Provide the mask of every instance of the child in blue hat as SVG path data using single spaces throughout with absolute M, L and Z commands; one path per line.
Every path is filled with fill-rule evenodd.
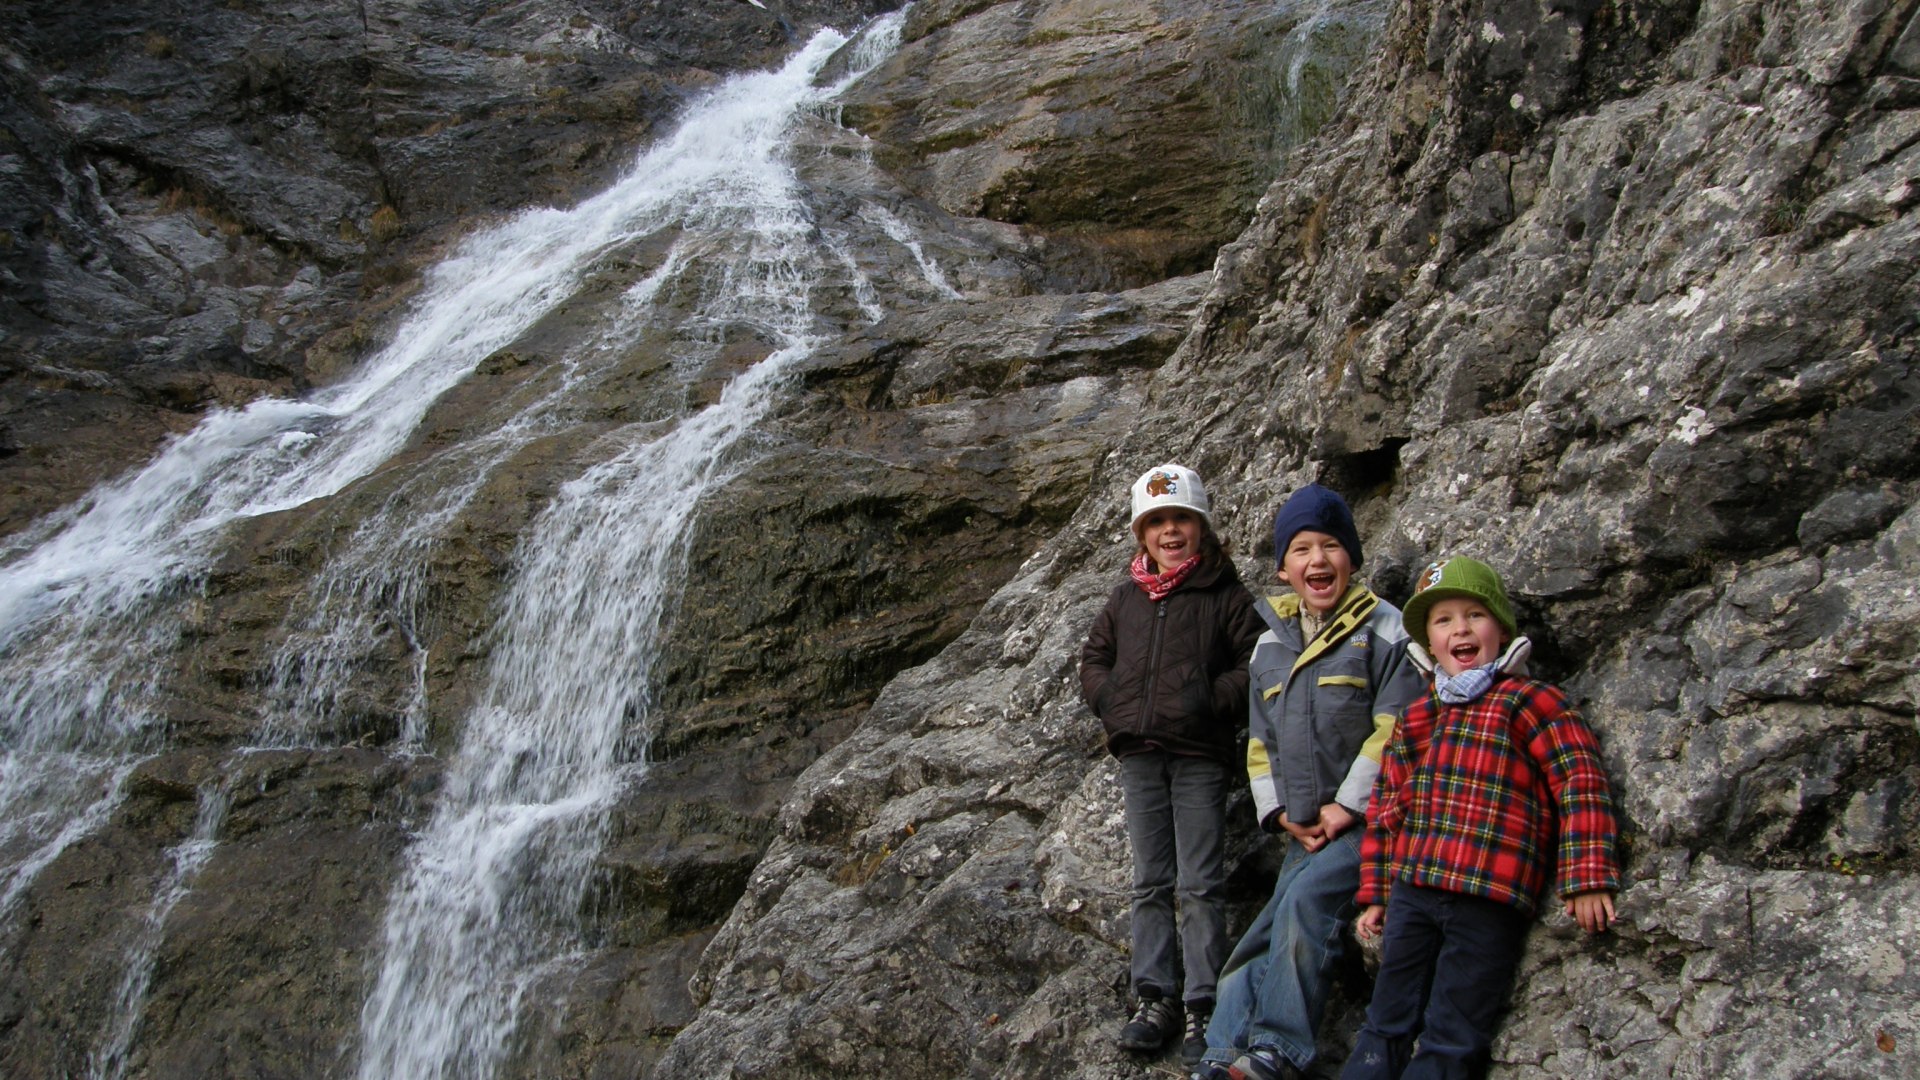
M 1407 661 L 1399 611 L 1354 579 L 1364 555 L 1352 514 L 1340 495 L 1316 483 L 1295 491 L 1274 516 L 1277 577 L 1293 591 L 1255 602 L 1266 627 L 1250 659 L 1248 773 L 1262 828 L 1285 838 L 1286 852 L 1271 900 L 1232 952 L 1220 980 L 1218 1002 L 1206 1035 L 1208 1045 L 1194 1075 L 1199 1080 L 1278 1080 L 1300 1076 L 1312 1061 L 1332 968 L 1341 953 L 1342 929 L 1355 911 L 1353 896 L 1358 882 L 1361 832 L 1384 744 L 1398 715 L 1422 690 L 1421 674 Z

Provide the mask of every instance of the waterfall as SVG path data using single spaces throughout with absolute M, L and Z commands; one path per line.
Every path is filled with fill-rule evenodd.
M 128 1056 L 138 1029 L 141 1012 L 167 919 L 175 906 L 187 895 L 195 876 L 211 856 L 230 801 L 227 791 L 216 787 L 200 791 L 195 826 L 187 839 L 169 851 L 170 870 L 144 918 L 117 991 L 106 1041 L 93 1054 L 89 1072 L 90 1080 L 120 1080 L 126 1075 Z
M 629 239 L 655 209 L 611 191 L 571 211 L 539 210 L 469 239 L 427 275 L 422 296 L 389 344 L 343 382 L 301 401 L 266 399 L 239 410 L 213 410 L 192 432 L 171 441 L 147 467 L 100 488 L 34 531 L 34 542 L 0 568 L 0 913 L 57 853 L 112 811 L 128 766 L 157 745 L 165 658 L 180 636 L 180 606 L 198 592 L 229 524 L 332 495 L 386 461 L 409 437 L 434 401 L 575 291 L 582 275 L 601 253 Z M 417 541 L 432 533 L 435 515 L 396 515 L 400 529 Z
M 748 327 L 775 347 L 769 355 L 735 376 L 712 404 L 670 425 L 638 425 L 617 439 L 617 450 L 560 489 L 522 540 L 488 645 L 485 685 L 464 724 L 434 811 L 413 845 L 386 914 L 382 955 L 362 1017 L 359 1075 L 365 1079 L 489 1076 L 508 1053 L 525 995 L 541 975 L 565 961 L 579 939 L 578 912 L 617 796 L 643 769 L 653 653 L 683 576 L 690 525 L 704 496 L 725 484 L 744 462 L 744 446 L 793 364 L 811 354 L 820 339 L 809 298 L 821 277 L 847 264 L 811 219 L 785 155 L 791 123 L 844 86 L 817 87 L 816 75 L 846 39 L 823 31 L 780 70 L 738 77 L 706 98 L 603 199 L 633 203 L 632 228 L 676 228 L 680 237 L 670 272 L 697 274 L 699 296 L 688 328 Z M 897 14 L 868 33 L 866 64 L 877 63 L 899 31 Z
M 379 1077 L 490 1076 L 509 1048 L 526 989 L 579 946 L 578 910 L 617 795 L 643 771 L 652 652 L 678 594 L 686 538 L 701 501 L 750 460 L 750 437 L 796 363 L 842 326 L 815 311 L 814 296 L 828 284 L 869 321 L 883 315 L 881 294 L 850 253 L 886 237 L 908 247 L 927 284 L 944 296 L 954 291 L 897 217 L 870 205 L 833 227 L 814 221 L 789 157 L 795 125 L 834 117 L 833 98 L 897 45 L 902 12 L 877 21 L 854 41 L 823 31 L 780 70 L 735 78 L 713 89 L 615 185 L 569 209 L 535 209 L 468 238 L 431 271 L 386 344 L 340 383 L 307 396 L 215 410 L 139 468 L 0 545 L 0 921 L 48 863 L 112 819 L 140 762 L 166 748 L 166 711 L 186 627 L 236 525 L 337 495 L 396 458 L 436 401 L 545 318 L 651 242 L 653 269 L 627 287 L 592 336 L 495 404 L 480 433 L 383 472 L 388 504 L 330 543 L 325 562 L 292 599 L 279 650 L 266 666 L 256 746 L 324 745 L 372 642 L 398 632 L 423 665 L 427 559 L 497 469 L 535 439 L 577 423 L 570 400 L 613 375 L 649 332 L 675 342 L 674 371 L 692 381 L 731 333 L 749 333 L 772 348 L 704 407 L 603 434 L 588 452 L 597 463 L 560 488 L 522 539 L 485 645 L 489 668 L 446 766 L 444 784 L 395 885 L 361 1018 L 359 1073 Z M 227 803 L 218 780 L 202 791 L 199 821 L 175 847 L 145 914 L 134 914 L 108 1019 L 89 1056 L 90 1075 L 114 1079 L 130 1067 L 168 918 L 217 851 Z M 395 751 L 425 753 L 425 678 L 419 672 Z M 663 290 L 699 298 L 676 323 L 655 300 Z

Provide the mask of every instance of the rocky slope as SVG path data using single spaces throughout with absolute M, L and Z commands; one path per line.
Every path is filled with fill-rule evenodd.
M 1332 105 L 1328 89 L 1371 33 L 1367 8 L 1309 22 L 1249 8 L 1222 26 L 1176 6 L 1165 28 L 1108 5 L 1060 5 L 1038 21 L 1031 60 L 998 62 L 1014 79 L 974 91 L 989 133 L 999 110 L 1123 128 L 1140 190 L 1181 191 L 1195 168 L 1232 176 L 1197 214 L 1088 197 L 1085 168 L 1033 171 L 1021 190 L 1056 207 L 1044 223 L 982 219 L 928 175 L 875 168 L 886 147 L 821 116 L 801 125 L 793 153 L 822 236 L 899 235 L 844 252 L 877 293 L 834 282 L 817 289 L 824 342 L 756 441 L 741 475 L 697 522 L 689 569 L 641 731 L 653 764 L 617 809 L 586 903 L 577 959 L 546 974 L 504 1067 L 507 1075 L 630 1075 L 647 1069 L 691 1014 L 687 976 L 764 851 L 791 778 L 851 728 L 892 673 L 935 655 L 1081 501 L 1097 465 L 1139 412 L 1147 378 L 1179 345 L 1208 284 L 1189 269 L 1236 229 L 1289 138 Z M 2 474 L 12 559 L 59 525 L 35 517 L 141 458 L 204 410 L 339 379 L 392 335 L 426 266 L 459 234 L 526 200 L 575 197 L 606 181 L 627 147 L 727 70 L 764 64 L 853 6 L 725 2 L 665 14 L 655 5 L 282 9 L 206 6 L 164 21 L 149 12 L 17 6 L 6 14 L 10 203 Z M 331 576 L 344 551 L 471 467 L 463 453 L 559 382 L 618 312 L 617 297 L 666 259 L 667 236 L 597 266 L 577 299 L 495 354 L 440 399 L 394 461 L 335 495 L 233 524 L 216 565 L 181 591 L 178 629 L 155 658 L 164 730 L 133 763 L 122 802 L 0 903 L 0 943 L 16 976 L 0 981 L 0 1070 L 23 1075 L 350 1075 L 385 909 L 479 693 L 499 598 L 531 521 L 618 436 L 712 401 L 727 378 L 771 348 L 750 324 L 642 334 L 593 384 L 544 416 L 547 433 L 501 460 L 413 566 L 364 568 L 354 582 Z M 918 128 L 957 92 L 925 52 L 1008 12 L 929 4 L 871 95 L 840 112 Z M 1318 103 L 1246 101 L 1234 111 L 1162 111 L 1160 104 L 1280 65 L 1319 87 Z M 368 592 L 367 633 L 343 655 L 304 641 L 301 614 L 340 588 Z M 1153 40 L 1152 63 L 1055 70 L 1075 36 L 1082 56 Z M 289 708 L 302 714 L 299 745 L 253 750 Z M 315 697 L 300 682 L 339 662 L 352 679 Z M 950 163 L 1002 153 L 986 136 L 946 151 Z M 26 851 L 7 833 L 0 846 L 13 872 Z M 404 737 L 420 701 L 425 745 Z M 197 851 L 190 889 L 169 885 Z M 1251 45 L 1222 29 L 1260 29 Z
M 1111 767 L 1073 688 L 1073 654 L 1124 553 L 1124 484 L 1167 456 L 1204 471 L 1250 580 L 1269 579 L 1265 519 L 1292 486 L 1315 478 L 1345 490 L 1366 528 L 1371 583 L 1391 597 L 1435 554 L 1472 552 L 1505 568 L 1546 674 L 1569 685 L 1601 732 L 1631 830 L 1624 927 L 1599 943 L 1545 920 L 1498 1054 L 1502 1076 L 1869 1076 L 1915 1071 L 1916 647 L 1915 146 L 1920 50 L 1912 3 L 1549 4 L 1460 0 L 1317 8 L 1082 0 L 922 0 L 898 52 L 795 140 L 821 238 L 881 223 L 900 237 L 845 253 L 879 289 L 820 288 L 821 347 L 756 439 L 747 467 L 694 525 L 687 585 L 649 695 L 650 769 L 617 808 L 569 960 L 541 969 L 502 1076 L 1129 1076 L 1173 1071 L 1110 1049 L 1124 994 L 1125 852 Z M 882 4 L 701 1 L 530 3 L 84 9 L 26 2 L 2 11 L 0 485 L 9 559 L 37 534 L 27 523 L 144 456 L 205 409 L 335 380 L 390 333 L 423 268 L 458 235 L 527 201 L 570 200 L 600 185 L 697 90 Z M 552 385 L 627 288 L 666 258 L 662 238 L 597 269 L 580 294 L 447 392 L 394 462 L 334 496 L 236 526 L 166 656 L 165 739 L 132 770 L 124 803 L 0 910 L 0 1073 L 348 1076 L 388 896 L 477 696 L 489 625 L 530 521 L 620 433 L 698 406 L 771 346 L 749 325 L 718 326 L 695 342 L 647 334 L 489 479 L 425 554 L 413 583 L 381 596 L 350 687 L 316 705 L 311 746 L 247 751 L 278 702 L 272 662 L 344 537 L 462 467 L 458 452 Z M 216 788 L 228 795 L 215 849 L 161 923 L 137 1029 L 110 1055 L 128 956 Z M 1368 58 L 1337 121 L 1275 171 L 1360 52 Z M 1258 902 L 1267 855 L 1240 820 L 1238 899 Z M 1337 1061 L 1364 976 L 1353 971 L 1324 1043 Z M 424 689 L 425 746 L 399 737 Z
M 1874 1077 L 1912 1074 L 1920 1023 L 1915 970 L 1916 682 L 1916 409 L 1916 42 L 1911 4 L 1550 4 L 1442 0 L 1397 5 L 1376 55 L 1337 123 L 1294 157 L 1242 236 L 1221 252 L 1203 311 L 1072 521 L 1029 560 L 950 649 L 891 683 L 855 731 L 797 781 L 775 842 L 698 970 L 702 1009 L 660 1066 L 671 1075 L 1116 1076 L 1167 1070 L 1111 1050 L 1124 984 L 1125 856 L 1116 785 L 1072 680 L 1077 643 L 1123 556 L 1124 484 L 1164 456 L 1194 464 L 1216 483 L 1246 570 L 1266 576 L 1265 517 L 1292 486 L 1316 478 L 1345 490 L 1362 520 L 1375 587 L 1402 596 L 1413 569 L 1441 553 L 1475 553 L 1504 568 L 1549 676 L 1571 687 L 1602 736 L 1629 828 L 1623 926 L 1597 942 L 1550 916 L 1533 940 L 1495 1069 L 1502 1076 Z M 1338 1059 L 1352 1013 L 1329 1023 L 1326 1062 Z

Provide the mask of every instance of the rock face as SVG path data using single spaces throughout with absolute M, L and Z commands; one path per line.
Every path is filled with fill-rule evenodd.
M 895 679 L 851 736 L 802 775 L 780 816 L 781 832 L 698 970 L 702 1009 L 661 1065 L 693 1076 L 726 1059 L 739 1076 L 1140 1076 L 1163 1066 L 1124 1059 L 1110 1044 L 1123 1007 L 1126 857 L 1115 784 L 1072 680 L 1077 644 L 1123 556 L 1124 484 L 1141 468 L 1169 455 L 1201 469 L 1222 496 L 1250 580 L 1271 563 L 1265 517 L 1293 485 L 1318 478 L 1353 498 L 1368 541 L 1367 577 L 1392 597 L 1429 558 L 1469 552 L 1502 567 L 1548 676 L 1571 687 L 1602 737 L 1629 830 L 1622 928 L 1589 942 L 1556 913 L 1536 933 L 1497 1053 L 1496 1075 L 1862 1077 L 1910 1073 L 1920 1018 L 1912 969 L 1916 802 L 1916 464 L 1914 95 L 1911 12 L 1874 5 L 1551 7 L 1493 1 L 1399 6 L 1339 122 L 1295 154 L 1240 238 L 1223 249 L 1203 311 L 1079 510 L 938 658 Z M 1329 1022 L 1322 1073 L 1341 1056 L 1352 1013 Z
M 812 233 L 848 270 L 814 290 L 814 350 L 686 536 L 687 576 L 631 738 L 652 763 L 612 808 L 569 954 L 534 971 L 497 1076 L 1148 1076 L 1175 1068 L 1112 1049 L 1125 998 L 1127 857 L 1113 767 L 1075 690 L 1074 655 L 1126 553 L 1125 484 L 1167 457 L 1206 475 L 1248 581 L 1271 581 L 1267 516 L 1292 487 L 1316 479 L 1344 490 L 1362 519 L 1370 583 L 1395 600 L 1429 558 L 1474 553 L 1504 570 L 1543 674 L 1569 687 L 1601 735 L 1629 831 L 1621 929 L 1591 941 L 1551 914 L 1535 935 L 1495 1061 L 1500 1076 L 1879 1077 L 1915 1071 L 1917 894 L 1920 392 L 1913 369 L 1920 46 L 1912 8 L 1876 4 L 1554 5 L 1462 0 L 1292 12 L 1257 4 L 922 1 L 895 55 L 793 138 Z M 619 304 L 674 257 L 664 235 L 637 238 L 591 267 L 573 296 L 443 394 L 393 460 L 334 495 L 234 524 L 212 569 L 180 590 L 180 631 L 163 649 L 164 731 L 130 761 L 121 802 L 0 902 L 0 1073 L 27 1076 L 351 1076 L 387 907 L 481 696 L 494 621 L 533 522 L 622 436 L 690 416 L 775 345 L 749 318 L 637 331 Z M 337 380 L 392 332 L 423 268 L 483 219 L 592 191 L 697 91 L 881 5 L 703 0 L 686 4 L 522 4 L 146 9 L 14 4 L 0 14 L 1 229 L 0 560 L 17 560 L 50 525 L 29 526 L 207 410 Z M 304 610 L 357 530 L 401 521 L 521 404 L 563 384 L 613 325 L 619 354 L 502 461 L 406 571 L 375 579 L 357 651 L 278 670 Z M 1241 909 L 1262 899 L 1272 859 L 1239 811 L 1233 838 Z M 1365 975 L 1345 971 L 1315 1075 L 1334 1074 Z M 1367 56 L 1334 123 L 1288 153 L 1328 108 L 1348 56 Z M 261 750 L 263 717 L 304 709 L 305 739 Z M 300 681 L 337 660 L 353 677 L 314 701 Z
M 1282 153 L 1326 119 L 1344 72 L 1373 38 L 1383 10 L 1376 4 L 1331 5 L 1313 14 L 1286 3 L 1124 4 L 1101 1 L 985 4 L 937 0 L 911 9 L 903 49 L 847 100 L 847 119 L 877 141 L 877 161 L 947 212 L 1026 224 L 1050 243 L 1054 273 L 1093 285 L 1132 284 L 1208 267 L 1219 244 L 1238 232 Z
M 502 598 L 541 510 L 628 434 L 667 426 L 723 395 L 729 379 L 773 350 L 767 328 L 740 317 L 674 330 L 699 300 L 693 283 L 660 297 L 658 327 L 635 328 L 620 299 L 670 265 L 676 235 L 639 236 L 587 269 L 577 294 L 443 392 L 393 459 L 340 492 L 227 524 L 218 559 L 162 599 L 173 623 L 152 648 L 159 717 L 127 756 L 118 799 L 40 864 L 25 831 L 1 833 L 0 943 L 18 977 L 0 981 L 0 1071 L 22 1075 L 351 1075 L 396 884 L 444 792 L 484 683 Z M 1209 279 L 1143 272 L 1034 227 L 954 214 L 873 164 L 881 145 L 820 115 L 797 125 L 790 154 L 817 237 L 846 268 L 814 289 L 817 347 L 743 451 L 738 475 L 685 536 L 689 571 L 630 742 L 648 748 L 648 774 L 613 806 L 580 913 L 574 960 L 542 971 L 497 1070 L 504 1075 L 631 1075 L 648 1071 L 692 1012 L 687 979 L 765 851 L 790 780 L 848 731 L 893 673 L 938 654 L 1030 553 L 1074 515 L 1101 460 L 1139 412 L 1147 379 L 1182 341 Z M 590 188 L 616 170 L 613 154 L 729 69 L 763 64 L 851 6 L 718 3 L 675 14 L 640 6 L 422 10 L 388 18 L 208 6 L 164 26 L 139 13 L 10 8 L 7 113 L 19 199 L 8 313 L 6 559 L 22 560 L 65 519 L 35 517 L 142 457 L 202 411 L 349 377 L 430 290 L 413 277 L 479 215 Z M 1254 147 L 1245 116 L 1152 118 L 1144 100 L 1116 120 L 1163 141 Z M 473 450 L 565 384 L 536 436 L 491 459 Z M 422 546 L 404 542 L 411 523 L 478 471 L 481 483 Z M 1185 252 L 1209 250 L 1229 227 L 1181 218 L 1153 240 Z M 346 639 L 311 628 L 339 596 L 363 605 Z M 1250 191 L 1275 162 L 1219 157 Z M 6 693 L 9 738 L 36 723 L 13 707 L 28 678 Z M 581 356 L 611 337 L 622 347 L 582 379 Z M 1077 220 L 1089 232 L 1134 227 L 1094 207 Z M 391 545 L 388 565 L 353 563 L 368 542 Z M 17 639 L 0 653 L 9 664 L 33 646 Z M 1080 98 L 1110 73 L 1088 70 Z

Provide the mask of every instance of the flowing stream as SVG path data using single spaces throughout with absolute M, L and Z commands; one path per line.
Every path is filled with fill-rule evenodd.
M 477 704 L 465 721 L 432 817 L 415 842 L 388 909 L 381 964 L 362 1014 L 361 1078 L 489 1076 L 508 1053 L 527 991 L 579 940 L 578 914 L 615 798 L 643 765 L 650 665 L 686 564 L 685 537 L 704 497 L 732 477 L 743 459 L 736 451 L 769 407 L 788 369 L 817 346 L 812 290 L 825 273 L 844 269 L 821 244 L 786 154 L 788 127 L 812 104 L 830 99 L 838 88 L 816 86 L 816 75 L 845 39 L 823 32 L 780 70 L 734 79 L 705 100 L 603 200 L 631 207 L 621 215 L 625 231 L 679 230 L 674 268 L 699 276 L 699 300 L 690 317 L 695 325 L 748 327 L 775 348 L 728 383 L 714 403 L 670 426 L 638 425 L 616 452 L 561 488 L 522 540 L 509 586 L 489 639 L 487 675 Z M 852 59 L 855 73 L 883 56 L 897 33 L 897 16 L 869 33 L 869 51 Z
M 168 851 L 169 869 L 142 921 L 137 936 L 129 949 L 106 1038 L 93 1053 L 89 1075 L 96 1080 L 122 1080 L 127 1074 L 130 1053 L 138 1032 L 144 1003 L 169 914 L 192 887 L 195 877 L 217 847 L 216 837 L 226 815 L 230 797 L 224 788 L 212 787 L 199 792 L 196 822 L 188 838 Z
M 534 439 L 563 425 L 569 396 L 607 376 L 647 330 L 690 346 L 673 365 L 691 383 L 728 334 L 748 333 L 772 347 L 706 405 L 602 435 L 585 472 L 562 486 L 523 537 L 485 645 L 485 681 L 459 731 L 433 811 L 416 836 L 391 897 L 358 1036 L 358 1074 L 381 1078 L 490 1077 L 509 1053 L 527 989 L 579 947 L 578 913 L 616 796 L 643 771 L 652 655 L 685 571 L 685 537 L 703 499 L 747 462 L 746 439 L 775 400 L 790 369 L 835 328 L 813 308 L 823 280 L 869 320 L 881 315 L 877 291 L 847 252 L 857 243 L 911 243 L 916 264 L 943 292 L 952 290 L 897 220 L 858 214 L 875 238 L 843 236 L 814 222 L 789 158 L 796 123 L 824 123 L 835 95 L 897 45 L 901 14 L 877 20 L 855 41 L 824 30 L 778 70 L 731 78 L 702 99 L 612 187 L 570 209 L 536 209 L 467 239 L 435 269 L 389 344 L 343 382 L 307 397 L 215 411 L 152 460 L 0 549 L 0 926 L 45 866 L 112 817 L 139 762 L 167 747 L 163 707 L 183 629 L 234 524 L 336 495 L 393 459 L 438 399 L 642 243 L 671 241 L 651 271 L 628 287 L 590 340 L 559 358 L 559 374 L 497 409 L 498 422 L 398 481 L 386 511 L 366 516 L 293 601 L 281 650 L 268 666 L 258 746 L 322 745 L 370 643 L 398 631 L 418 658 L 426 558 L 495 469 Z M 110 1023 L 94 1043 L 89 1074 L 111 1080 L 127 1074 L 166 921 L 218 848 L 228 797 L 218 780 L 202 791 L 199 822 L 170 852 L 157 892 L 132 929 Z M 425 753 L 425 676 L 400 730 L 399 752 Z M 663 288 L 682 298 L 673 309 L 653 302 Z M 821 76 L 838 51 L 838 81 Z

